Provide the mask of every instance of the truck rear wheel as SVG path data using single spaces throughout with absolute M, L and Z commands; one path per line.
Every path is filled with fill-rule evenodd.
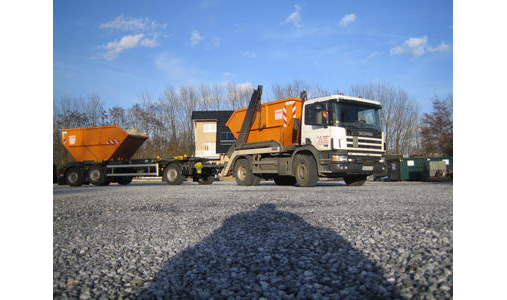
M 343 179 L 348 186 L 361 186 L 365 183 L 367 176 L 365 175 L 348 175 L 350 176 L 345 176 Z
M 243 186 L 247 186 L 258 185 L 260 182 L 260 177 L 256 176 L 252 173 L 252 168 L 250 164 L 247 159 L 238 159 L 235 164 L 234 167 L 234 176 L 236 181 L 238 185 Z
M 166 167 L 164 171 L 164 180 L 170 185 L 179 185 L 183 182 L 184 178 L 182 174 L 182 171 L 180 166 L 176 164 L 171 164 L 167 166 Z
M 298 154 L 295 159 L 294 164 L 294 170 L 295 178 L 300 187 L 310 187 L 315 186 L 318 182 L 318 172 L 316 163 L 313 157 L 309 155 L 305 154 Z
M 88 181 L 94 185 L 100 186 L 105 185 L 107 180 L 106 175 L 102 166 L 98 165 L 93 165 L 90 169 L 88 173 Z
M 73 186 L 81 186 L 83 183 L 84 179 L 82 174 L 82 170 L 81 170 L 78 168 L 72 168 L 68 170 L 65 176 L 66 182 L 68 185 Z

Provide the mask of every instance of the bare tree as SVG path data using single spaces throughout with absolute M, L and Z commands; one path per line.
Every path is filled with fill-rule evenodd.
M 292 97 L 299 97 L 301 92 L 305 89 L 308 93 L 311 99 L 311 92 L 310 94 L 311 86 L 302 80 L 295 79 L 290 83 L 286 83 L 288 84 L 283 85 L 276 83 L 272 85 L 272 90 L 273 94 L 276 99 L 280 99 Z
M 180 105 L 179 101 L 179 97 L 177 91 L 171 86 L 167 86 L 164 92 L 159 101 L 161 104 L 163 115 L 162 121 L 166 126 L 167 130 L 165 134 L 167 135 L 168 143 L 166 150 L 167 155 L 174 155 L 178 154 L 180 145 L 179 132 L 180 124 L 178 121 L 178 110 Z
M 117 105 L 116 105 L 109 109 L 109 123 L 112 125 L 117 125 L 122 128 L 126 125 L 125 109 Z
M 276 99 L 280 99 L 292 97 L 300 97 L 301 91 L 306 91 L 309 99 L 327 96 L 340 93 L 339 89 L 335 89 L 332 93 L 327 89 L 318 84 L 311 84 L 299 79 L 295 79 L 291 82 L 284 85 L 277 83 L 272 84 L 272 92 L 275 98 Z
M 212 88 L 211 107 L 213 110 L 217 110 L 226 109 L 227 107 L 225 103 L 224 104 L 225 99 L 225 95 L 224 86 L 221 84 L 214 84 Z
M 97 126 L 104 125 L 107 121 L 107 114 L 102 102 L 99 96 L 95 94 L 90 94 L 85 101 L 81 99 L 83 107 L 83 112 L 89 117 L 90 126 Z
M 415 102 L 410 100 L 407 92 L 400 87 L 396 88 L 387 83 L 381 83 L 375 84 L 371 84 L 355 85 L 351 86 L 349 94 L 353 96 L 362 96 L 365 98 L 381 102 L 382 106 L 382 112 L 381 116 L 387 147 L 387 154 L 408 154 L 412 151 L 415 151 L 415 140 L 417 133 L 418 106 Z

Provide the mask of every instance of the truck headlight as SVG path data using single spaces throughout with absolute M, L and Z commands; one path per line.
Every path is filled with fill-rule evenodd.
M 335 162 L 346 162 L 348 158 L 346 157 L 348 156 L 333 155 L 332 157 L 332 161 Z
M 382 157 L 379 161 L 380 163 L 384 163 L 384 157 Z

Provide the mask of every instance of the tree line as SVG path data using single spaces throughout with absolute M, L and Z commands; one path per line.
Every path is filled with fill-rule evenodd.
M 59 166 L 72 160 L 71 155 L 66 151 L 61 142 L 61 129 L 108 125 L 117 125 L 124 129 L 138 128 L 150 137 L 137 152 L 133 158 L 182 155 L 183 154 L 192 155 L 194 150 L 194 139 L 191 116 L 193 110 L 233 110 L 247 106 L 254 88 L 251 84 L 236 84 L 231 82 L 227 84 L 211 84 L 187 85 L 176 87 L 168 85 L 159 96 L 155 97 L 147 93 L 142 93 L 135 104 L 127 108 L 117 105 L 107 108 L 101 98 L 95 94 L 79 98 L 63 97 L 53 103 L 53 162 Z M 412 154 L 425 155 L 439 153 L 452 155 L 452 95 L 444 100 L 434 99 L 434 112 L 419 116 L 418 106 L 403 88 L 384 83 L 356 85 L 352 86 L 345 94 L 379 101 L 383 104 L 382 120 L 389 154 Z M 294 80 L 285 84 L 273 83 L 271 91 L 264 91 L 263 101 L 291 97 L 299 97 L 301 91 L 306 90 L 309 99 L 328 95 L 341 93 L 340 89 L 328 90 L 316 84 L 310 84 L 301 80 Z

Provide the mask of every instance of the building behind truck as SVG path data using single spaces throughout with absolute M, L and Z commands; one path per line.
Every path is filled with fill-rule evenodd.
M 226 159 L 229 148 L 237 140 L 230 130 L 226 125 L 226 123 L 232 115 L 233 111 L 228 110 L 226 111 L 193 111 L 191 117 L 193 126 L 195 146 L 194 151 L 196 157 L 202 157 L 222 164 Z
M 380 118 L 381 104 L 375 101 L 341 95 L 334 95 L 308 100 L 304 91 L 299 98 L 287 98 L 261 104 L 262 86 L 259 86 L 253 93 L 248 107 L 234 111 L 227 125 L 237 139 L 228 152 L 229 160 L 222 172 L 222 176 L 233 175 L 239 185 L 256 185 L 263 179 L 272 179 L 279 185 L 315 186 L 320 177 L 343 178 L 348 185 L 355 186 L 364 184 L 366 177 L 384 170 L 385 140 Z

